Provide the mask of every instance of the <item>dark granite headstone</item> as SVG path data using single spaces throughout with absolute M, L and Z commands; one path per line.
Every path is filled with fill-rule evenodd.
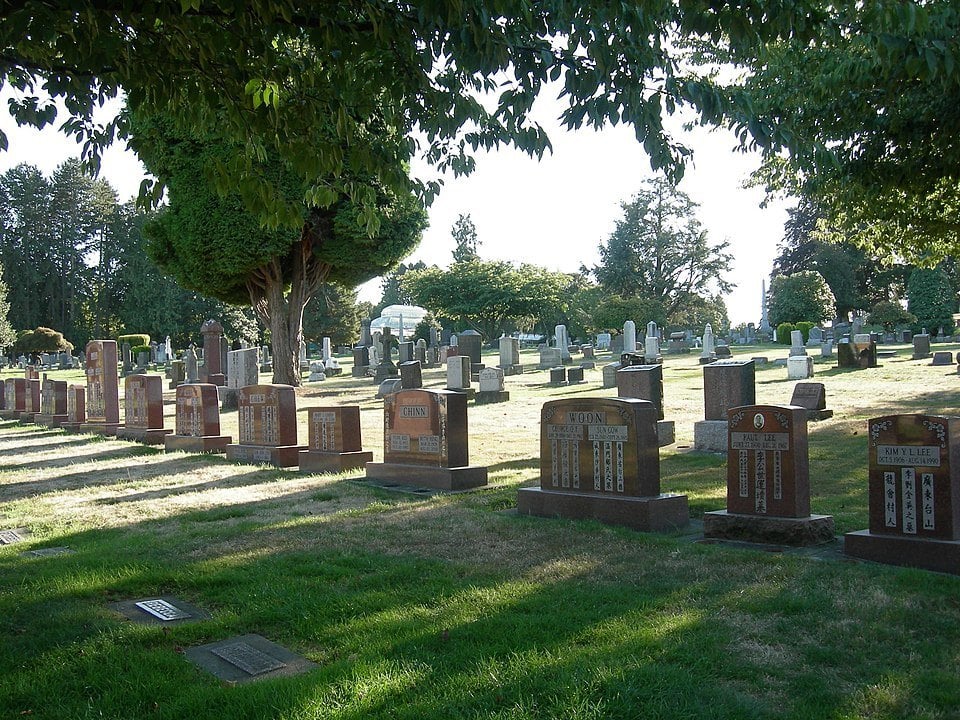
M 645 531 L 669 530 L 686 525 L 690 519 L 686 496 L 661 494 L 656 409 L 649 401 L 621 398 L 582 398 L 550 401 L 544 404 L 541 414 L 540 471 L 540 488 L 520 488 L 518 495 L 518 509 L 522 514 L 579 519 L 592 519 Z
M 413 389 L 422 387 L 422 376 L 421 365 L 419 361 L 414 360 L 400 363 L 399 369 L 400 373 L 401 385 L 402 389 Z
M 820 420 L 829 418 L 833 416 L 833 411 L 826 409 L 825 386 L 821 383 L 809 383 L 801 382 L 796 384 L 791 400 L 790 405 L 804 408 L 807 412 L 807 420 Z
M 960 418 L 922 415 L 894 415 L 870 420 L 868 424 L 869 478 L 869 529 L 845 535 L 845 552 L 850 555 L 889 564 L 913 566 L 960 575 Z
M 307 408 L 308 434 L 308 449 L 299 452 L 299 467 L 302 472 L 339 472 L 362 469 L 373 459 L 372 453 L 362 450 L 360 423 L 360 408 L 356 406 Z

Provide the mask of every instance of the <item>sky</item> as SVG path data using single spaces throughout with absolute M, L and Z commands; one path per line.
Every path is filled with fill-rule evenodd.
M 549 100 L 534 110 L 551 137 L 554 151 L 538 161 L 510 148 L 477 155 L 476 171 L 466 178 L 444 177 L 444 188 L 429 209 L 429 227 L 418 249 L 405 261 L 447 266 L 451 261 L 451 228 L 460 214 L 469 214 L 477 230 L 480 256 L 484 259 L 531 263 L 560 271 L 574 271 L 597 264 L 599 244 L 610 236 L 622 212 L 619 204 L 630 199 L 645 178 L 653 177 L 647 157 L 628 126 L 564 131 L 553 120 L 557 107 Z M 763 190 L 742 186 L 759 162 L 758 155 L 735 151 L 737 141 L 729 131 L 698 128 L 681 139 L 694 150 L 694 159 L 679 187 L 699 205 L 698 216 L 711 242 L 729 241 L 734 260 L 728 279 L 736 286 L 725 298 L 731 323 L 760 323 L 761 283 L 768 279 L 786 218 L 786 205 L 779 200 L 762 209 Z M 4 108 L 0 113 L 0 126 L 9 138 L 9 151 L 0 152 L 0 172 L 26 161 L 48 175 L 68 157 L 79 156 L 81 147 L 52 128 L 40 131 L 17 127 Z M 133 154 L 117 144 L 104 154 L 101 176 L 111 183 L 123 202 L 136 194 L 145 171 Z M 381 298 L 380 280 L 373 280 L 361 288 L 360 298 L 376 303 Z M 430 169 L 414 163 L 413 172 L 422 176 L 432 175 Z M 636 318 L 639 326 L 647 319 Z

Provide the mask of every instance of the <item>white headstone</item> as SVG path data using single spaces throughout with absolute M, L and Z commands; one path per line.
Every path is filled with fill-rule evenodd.
M 504 374 L 502 370 L 498 368 L 485 368 L 479 372 L 479 388 L 480 392 L 501 392 L 504 388 Z
M 652 362 L 660 354 L 659 349 L 658 330 L 656 322 L 650 321 L 646 327 L 646 333 L 644 349 L 644 355 L 648 362 Z
M 806 350 L 803 342 L 802 331 L 798 330 L 793 330 L 791 333 L 791 347 L 789 353 L 790 356 L 801 356 L 806 355 Z
M 703 358 L 709 358 L 713 357 L 715 350 L 715 340 L 711 324 L 707 323 L 705 326 L 702 339 L 702 351 L 700 357 Z
M 555 337 L 557 350 L 560 350 L 561 358 L 562 362 L 566 362 L 571 360 L 571 356 L 569 350 L 569 336 L 565 325 L 557 325 L 555 328 Z
M 471 360 L 469 356 L 461 355 L 456 355 L 447 358 L 447 389 L 454 390 L 468 389 L 471 385 Z
M 623 350 L 626 353 L 635 353 L 637 348 L 636 331 L 636 326 L 634 320 L 628 320 L 624 323 L 623 330 L 624 341 Z
M 332 345 L 330 337 L 324 337 L 322 341 L 322 359 L 325 363 L 332 358 Z

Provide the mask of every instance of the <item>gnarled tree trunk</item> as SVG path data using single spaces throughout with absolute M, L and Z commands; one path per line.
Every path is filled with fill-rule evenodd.
M 303 337 L 303 313 L 306 305 L 329 275 L 330 265 L 316 259 L 314 249 L 330 232 L 330 222 L 317 213 L 313 213 L 302 229 L 300 238 L 286 258 L 272 260 L 255 271 L 247 283 L 253 309 L 271 333 L 271 342 L 273 369 L 273 383 L 300 386 L 302 382 L 299 361 L 299 350 Z

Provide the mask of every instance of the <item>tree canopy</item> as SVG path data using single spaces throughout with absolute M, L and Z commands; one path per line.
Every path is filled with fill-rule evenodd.
M 794 323 L 803 322 L 820 323 L 832 317 L 836 302 L 834 296 L 822 275 L 814 271 L 804 271 L 789 275 L 782 275 L 774 277 L 771 283 L 768 300 L 769 310 L 769 320 L 772 325 L 777 326 L 783 323 Z
M 104 146 L 129 130 L 123 115 L 101 127 L 92 118 L 96 107 L 122 90 L 135 108 L 168 115 L 182 136 L 215 129 L 221 140 L 234 143 L 244 151 L 210 169 L 220 190 L 238 193 L 259 222 L 299 226 L 302 205 L 329 207 L 346 194 L 358 205 L 369 228 L 375 230 L 378 186 L 401 192 L 410 185 L 402 164 L 417 152 L 438 167 L 461 173 L 473 169 L 473 151 L 510 144 L 537 156 L 549 148 L 549 138 L 529 114 L 535 98 L 548 82 L 558 83 L 566 106 L 561 119 L 567 128 L 623 122 L 632 124 L 653 165 L 678 176 L 688 151 L 665 131 L 663 117 L 687 106 L 700 122 L 727 122 L 766 144 L 780 129 L 750 120 L 747 106 L 713 86 L 713 59 L 701 64 L 700 44 L 723 45 L 736 57 L 763 42 L 790 38 L 811 39 L 836 28 L 830 12 L 811 0 L 725 4 L 694 0 L 677 3 L 573 3 L 557 0 L 508 6 L 493 0 L 464 0 L 402 4 L 355 0 L 333 3 L 269 0 L 230 3 L 207 0 L 143 3 L 108 1 L 75 6 L 29 0 L 0 10 L 0 83 L 23 91 L 9 108 L 18 121 L 41 127 L 56 121 L 57 106 L 43 94 L 64 100 L 68 115 L 63 129 L 83 142 L 85 157 L 95 163 Z M 298 198 L 289 197 L 262 161 L 280 157 L 296 174 L 302 190 Z M 432 180 L 421 188 L 428 197 L 439 188 Z
M 591 270 L 599 284 L 608 292 L 622 298 L 640 298 L 658 303 L 663 309 L 662 316 L 667 318 L 680 312 L 697 298 L 728 291 L 732 286 L 725 278 L 732 261 L 727 242 L 710 245 L 706 232 L 696 217 L 697 204 L 662 176 L 645 183 L 629 202 L 622 202 L 623 218 L 617 221 L 614 232 L 600 247 L 600 263 Z

